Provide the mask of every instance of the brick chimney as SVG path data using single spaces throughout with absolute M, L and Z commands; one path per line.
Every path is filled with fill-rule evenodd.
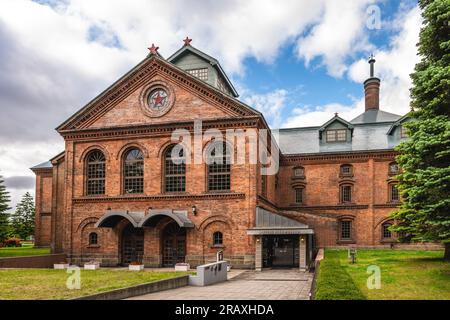
M 370 68 L 370 77 L 364 82 L 365 100 L 365 112 L 372 109 L 379 110 L 379 99 L 380 83 L 380 79 L 374 76 L 374 66 L 375 60 L 372 54 L 369 60 Z

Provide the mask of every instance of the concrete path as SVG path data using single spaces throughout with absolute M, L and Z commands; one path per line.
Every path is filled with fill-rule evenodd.
M 261 272 L 238 270 L 231 270 L 228 275 L 228 281 L 210 286 L 200 287 L 188 286 L 130 298 L 130 300 L 242 300 L 246 299 L 255 300 L 308 300 L 312 282 L 313 274 L 306 272 L 302 272 L 297 269 L 288 269 L 286 270 L 265 270 Z

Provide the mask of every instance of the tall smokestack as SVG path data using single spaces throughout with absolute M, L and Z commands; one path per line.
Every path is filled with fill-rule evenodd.
M 379 110 L 379 99 L 380 83 L 380 79 L 374 76 L 374 64 L 376 60 L 374 59 L 373 55 L 369 58 L 370 70 L 370 77 L 364 82 L 365 100 L 365 112 L 372 109 Z

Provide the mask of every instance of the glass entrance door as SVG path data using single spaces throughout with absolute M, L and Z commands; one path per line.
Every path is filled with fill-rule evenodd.
M 129 224 L 124 228 L 122 235 L 122 264 L 127 265 L 131 263 L 136 261 L 138 262 L 142 262 L 143 255 L 144 251 L 144 232 L 142 228 L 135 228 L 133 225 Z
M 292 236 L 267 236 L 263 237 L 263 267 L 298 267 L 299 263 L 299 237 L 294 235 Z

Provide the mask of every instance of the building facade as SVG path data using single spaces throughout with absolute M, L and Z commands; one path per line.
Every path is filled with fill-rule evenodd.
M 65 142 L 65 150 L 50 160 L 32 168 L 36 175 L 36 246 L 51 246 L 53 252 L 65 252 L 72 263 L 81 263 L 95 259 L 106 265 L 128 264 L 134 261 L 142 261 L 147 266 L 171 266 L 179 262 L 188 262 L 193 266 L 215 260 L 217 252 L 222 251 L 226 260 L 236 267 L 260 269 L 264 267 L 292 267 L 307 268 L 317 247 L 344 246 L 382 246 L 395 241 L 395 236 L 388 228 L 392 222 L 388 215 L 400 203 L 395 177 L 398 171 L 394 148 L 406 135 L 401 125 L 408 117 L 385 112 L 379 109 L 380 80 L 372 72 L 365 84 L 366 112 L 349 122 L 336 115 L 321 127 L 270 130 L 262 114 L 237 99 L 237 93 L 218 61 L 190 45 L 190 39 L 186 39 L 183 47 L 165 60 L 153 45 L 145 59 L 57 128 Z

